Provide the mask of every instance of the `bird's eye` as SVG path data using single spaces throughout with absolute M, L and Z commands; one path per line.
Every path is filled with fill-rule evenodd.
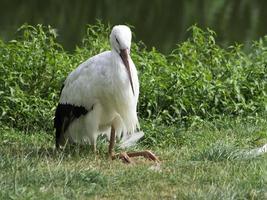
M 117 38 L 115 38 L 118 44 L 120 45 L 120 44 Z

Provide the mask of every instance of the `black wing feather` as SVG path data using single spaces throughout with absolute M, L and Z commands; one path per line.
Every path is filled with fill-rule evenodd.
M 54 127 L 56 130 L 55 140 L 57 149 L 59 147 L 61 138 L 69 126 L 73 121 L 74 120 L 78 118 L 82 115 L 86 115 L 88 112 L 88 111 L 85 107 L 81 106 L 77 106 L 70 104 L 63 104 L 59 103 L 56 109 L 54 121 Z M 61 89 L 60 94 L 62 92 L 64 85 L 63 86 Z

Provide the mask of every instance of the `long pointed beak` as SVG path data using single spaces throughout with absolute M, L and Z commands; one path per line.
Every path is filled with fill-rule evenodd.
M 127 49 L 122 49 L 124 50 L 120 50 L 120 56 L 126 68 L 130 82 L 133 93 L 135 96 L 133 85 L 131 74 L 131 72 L 129 64 Z

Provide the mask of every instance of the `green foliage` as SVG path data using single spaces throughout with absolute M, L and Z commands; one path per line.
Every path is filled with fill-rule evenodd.
M 225 50 L 216 45 L 214 37 L 214 32 L 210 30 L 204 31 L 195 26 L 191 27 L 192 37 L 185 42 L 181 43 L 167 58 L 153 50 L 147 53 L 143 52 L 139 55 L 141 60 L 136 61 L 142 66 L 140 71 L 141 79 L 141 91 L 140 110 L 147 112 L 146 116 L 161 117 L 164 121 L 169 123 L 178 122 L 182 120 L 191 121 L 196 117 L 204 118 L 208 119 L 223 115 L 231 116 L 242 115 L 255 115 L 266 110 L 267 100 L 266 92 L 267 76 L 267 54 L 266 47 L 267 37 L 258 42 L 253 46 L 249 55 L 247 55 L 241 51 L 240 46 L 232 46 Z
M 50 26 L 46 27 L 39 25 L 36 27 L 25 25 L 18 30 L 18 35 L 17 39 L 11 41 L 6 44 L 2 42 L 0 44 L 0 74 L 0 87 L 1 97 L 0 101 L 1 111 L 0 115 L 2 123 L 22 129 L 38 129 L 42 128 L 46 129 L 50 126 L 52 119 L 52 112 L 55 102 L 58 98 L 58 88 L 60 88 L 60 83 L 73 64 L 71 60 L 71 56 L 64 52 L 61 46 L 55 42 L 56 34 L 54 30 Z
M 204 31 L 194 25 L 190 30 L 192 34 L 188 40 L 178 45 L 171 54 L 166 56 L 160 53 L 155 49 L 148 50 L 143 43 L 133 43 L 131 55 L 138 69 L 141 86 L 138 111 L 141 118 L 148 120 L 156 120 L 158 124 L 175 124 L 179 127 L 181 123 L 191 124 L 204 119 L 211 119 L 223 116 L 255 116 L 267 110 L 267 36 L 261 39 L 253 44 L 249 53 L 244 53 L 240 45 L 231 46 L 225 50 L 215 43 L 215 33 L 208 29 Z M 72 53 L 66 52 L 56 41 L 57 34 L 53 28 L 40 25 L 35 26 L 23 25 L 18 31 L 16 39 L 6 43 L 0 40 L 0 117 L 1 125 L 10 126 L 24 130 L 41 130 L 52 131 L 52 126 L 54 111 L 58 101 L 60 87 L 67 75 L 80 63 L 86 59 L 109 48 L 108 36 L 110 29 L 99 22 L 95 25 L 88 25 L 86 33 L 81 45 Z

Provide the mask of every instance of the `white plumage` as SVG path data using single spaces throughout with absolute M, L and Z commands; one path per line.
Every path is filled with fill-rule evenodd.
M 127 26 L 121 25 L 113 27 L 110 37 L 111 51 L 106 51 L 95 56 L 89 59 L 80 65 L 72 72 L 68 76 L 64 83 L 64 86 L 61 93 L 59 105 L 71 105 L 84 108 L 89 112 L 82 114 L 75 118 L 69 119 L 69 124 L 65 131 L 64 124 L 66 119 L 64 114 L 57 108 L 55 119 L 55 126 L 60 133 L 60 142 L 68 140 L 78 143 L 82 143 L 86 142 L 92 144 L 95 148 L 97 136 L 102 133 L 108 133 L 112 126 L 115 130 L 118 137 L 122 133 L 133 133 L 139 125 L 136 111 L 139 93 L 139 83 L 136 68 L 130 56 L 131 38 L 131 31 Z M 127 61 L 129 66 L 129 70 L 127 70 Z M 56 122 L 57 120 L 62 124 Z

